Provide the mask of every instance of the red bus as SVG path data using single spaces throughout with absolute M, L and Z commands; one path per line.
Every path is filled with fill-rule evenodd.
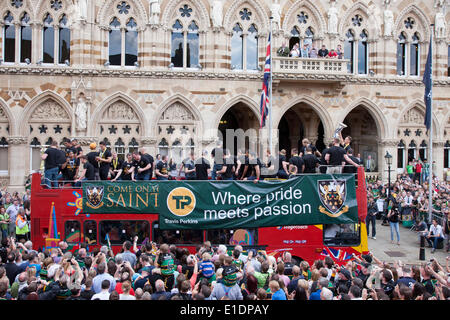
M 253 248 L 266 250 L 268 254 L 277 257 L 285 251 L 289 251 L 296 262 L 304 260 L 310 263 L 317 259 L 322 259 L 326 256 L 330 256 L 337 264 L 342 264 L 351 259 L 353 254 L 360 255 L 368 252 L 365 218 L 367 211 L 367 197 L 364 172 L 360 166 L 358 173 L 356 192 L 360 222 L 356 224 L 336 225 L 308 225 L 229 230 L 225 229 L 197 230 L 159 230 L 158 214 L 103 214 L 88 215 L 82 213 L 82 189 L 68 187 L 49 189 L 41 183 L 41 175 L 37 173 L 33 174 L 31 192 L 31 240 L 36 248 L 45 249 L 45 239 L 50 237 L 52 226 L 56 227 L 58 234 L 58 238 L 67 242 L 69 246 L 75 249 L 83 242 L 87 244 L 90 249 L 107 244 L 106 235 L 109 235 L 111 247 L 115 253 L 119 252 L 124 241 L 128 240 L 133 241 L 134 237 L 138 235 L 138 244 L 146 238 L 159 244 L 164 243 L 172 244 L 189 249 L 190 252 L 195 252 L 196 246 L 207 240 L 211 242 L 213 246 L 224 244 L 229 246 L 242 245 L 244 249 Z M 55 221 L 50 218 L 54 205 Z

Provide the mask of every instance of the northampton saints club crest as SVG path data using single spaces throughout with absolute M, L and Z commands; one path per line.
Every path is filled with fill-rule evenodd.
M 319 180 L 318 183 L 319 197 L 323 206 L 319 206 L 319 211 L 331 217 L 336 218 L 342 214 L 348 212 L 349 207 L 344 205 L 346 198 L 347 193 L 346 182 L 345 180 Z
M 86 204 L 91 208 L 96 209 L 100 208 L 103 204 L 104 188 L 103 186 L 90 186 L 86 188 L 87 196 L 87 200 Z

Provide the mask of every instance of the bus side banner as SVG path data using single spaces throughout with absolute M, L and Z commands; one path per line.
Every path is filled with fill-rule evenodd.
M 154 213 L 159 214 L 160 229 L 228 229 L 266 227 L 273 226 L 358 223 L 358 214 L 354 175 L 306 175 L 283 181 L 262 181 L 255 183 L 248 181 L 165 181 L 112 182 L 103 181 L 87 182 L 83 184 L 83 213 L 99 213 L 103 214 L 114 213 Z

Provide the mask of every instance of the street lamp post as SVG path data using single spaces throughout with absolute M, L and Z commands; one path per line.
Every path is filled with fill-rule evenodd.
M 385 157 L 386 164 L 388 167 L 388 194 L 387 201 L 389 202 L 391 191 L 391 187 L 390 183 L 391 179 L 390 173 L 391 174 L 392 156 L 387 150 L 384 159 Z

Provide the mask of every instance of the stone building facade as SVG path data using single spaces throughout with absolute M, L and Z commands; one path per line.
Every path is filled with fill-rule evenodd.
M 440 177 L 449 166 L 450 100 L 449 79 L 450 9 L 448 0 L 225 0 L 0 0 L 0 180 L 14 190 L 22 189 L 26 175 L 40 168 L 40 150 L 55 140 L 61 142 L 63 138 L 77 138 L 85 149 L 90 143 L 105 140 L 120 156 L 141 146 L 154 155 L 159 153 L 182 157 L 190 150 L 208 149 L 218 138 L 217 132 L 227 129 L 253 129 L 257 138 L 265 137 L 267 129 L 258 131 L 260 120 L 259 106 L 267 41 L 273 19 L 273 99 L 272 122 L 278 148 L 291 149 L 305 136 L 322 147 L 331 140 L 336 127 L 343 121 L 348 127 L 342 133 L 353 136 L 353 148 L 364 160 L 370 154 L 378 163 L 376 170 L 384 179 L 387 175 L 384 155 L 388 152 L 394 156 L 393 171 L 402 172 L 410 158 L 428 158 L 428 138 L 425 128 L 422 78 L 431 36 L 433 32 L 433 107 L 433 158 L 436 162 L 436 172 Z M 295 43 L 336 48 L 340 44 L 344 51 L 344 59 L 323 59 L 278 57 L 275 52 L 283 43 L 291 47 Z

